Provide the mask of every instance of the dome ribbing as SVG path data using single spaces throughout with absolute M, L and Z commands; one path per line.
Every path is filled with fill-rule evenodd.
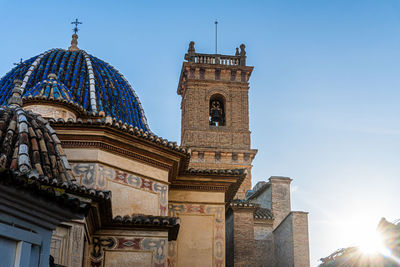
M 23 81 L 21 87 L 23 97 L 42 95 L 48 98 L 61 98 L 79 105 L 88 112 L 97 115 L 101 115 L 110 116 L 145 131 L 150 131 L 140 102 L 134 91 L 125 78 L 117 70 L 107 63 L 87 53 L 83 50 L 74 51 L 70 51 L 62 49 L 53 49 L 31 58 L 21 63 L 5 75 L 0 81 L 0 105 L 7 105 L 7 101 L 12 96 L 13 82 L 16 78 Z

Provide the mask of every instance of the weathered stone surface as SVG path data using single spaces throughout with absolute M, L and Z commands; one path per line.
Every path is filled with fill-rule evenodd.
M 83 262 L 84 232 L 84 224 L 78 221 L 71 223 L 65 223 L 59 226 L 54 230 L 51 242 L 50 253 L 54 258 L 56 264 L 67 266 L 76 267 L 81 267 Z

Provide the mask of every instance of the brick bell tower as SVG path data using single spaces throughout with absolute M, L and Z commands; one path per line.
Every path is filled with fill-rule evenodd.
M 252 162 L 258 150 L 250 148 L 249 111 L 248 98 L 249 86 L 248 82 L 253 69 L 251 66 L 246 66 L 245 44 L 236 49 L 236 55 L 205 54 L 195 53 L 194 42 L 190 42 L 188 52 L 183 63 L 177 93 L 182 96 L 181 107 L 181 145 L 190 148 L 192 152 L 190 167 L 201 169 L 229 169 L 246 168 L 248 173 L 246 178 L 239 190 L 236 197 L 244 199 L 246 191 L 251 189 L 251 174 Z

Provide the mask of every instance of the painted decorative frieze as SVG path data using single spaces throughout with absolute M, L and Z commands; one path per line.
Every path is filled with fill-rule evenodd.
M 225 225 L 224 208 L 223 206 L 200 204 L 172 203 L 169 203 L 168 208 L 169 212 L 169 216 L 178 217 L 197 215 L 199 220 L 202 216 L 206 216 L 203 218 L 211 218 L 213 226 L 212 235 L 212 249 L 213 247 L 212 256 L 212 266 L 221 267 L 225 267 Z M 178 241 L 170 241 L 168 249 L 168 267 L 174 267 L 178 266 L 177 252 L 178 248 L 179 236 L 178 237 Z M 194 228 L 193 231 L 197 231 Z
M 122 236 L 95 236 L 93 239 L 93 243 L 90 254 L 90 267 L 117 266 L 138 266 L 165 267 L 167 263 L 167 239 L 165 238 L 142 237 Z
M 114 182 L 132 187 L 139 190 L 154 193 L 159 195 L 159 215 L 165 216 L 167 215 L 168 193 L 168 186 L 133 173 L 129 173 L 119 169 L 113 168 L 97 163 L 71 163 L 72 170 L 75 177 L 79 183 L 88 187 L 100 190 L 107 190 L 107 181 Z

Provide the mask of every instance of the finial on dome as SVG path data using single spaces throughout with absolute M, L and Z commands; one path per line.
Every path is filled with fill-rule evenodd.
M 77 43 L 78 36 L 77 34 L 73 34 L 72 36 L 71 45 L 68 49 L 70 51 L 77 51 L 81 50 L 77 47 L 78 41 Z
M 11 106 L 17 106 L 21 107 L 22 105 L 22 99 L 21 97 L 22 93 L 21 84 L 22 86 L 22 81 L 18 79 L 15 79 L 13 82 L 15 86 L 14 87 L 12 91 L 12 95 L 8 101 L 8 104 Z
M 77 47 L 78 41 L 77 42 L 78 37 L 77 33 L 79 30 L 78 25 L 83 23 L 81 22 L 79 22 L 77 18 L 74 22 L 72 22 L 70 23 L 75 25 L 75 27 L 73 29 L 74 34 L 72 36 L 71 45 L 68 50 L 71 51 L 79 51 L 79 48 Z

